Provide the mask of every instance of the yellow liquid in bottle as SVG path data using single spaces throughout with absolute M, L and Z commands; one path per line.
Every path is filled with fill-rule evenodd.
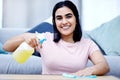
M 14 59 L 18 62 L 22 64 L 22 63 L 26 62 L 29 57 L 33 54 L 34 50 L 35 49 L 30 49 L 32 50 L 16 50 L 13 54 Z

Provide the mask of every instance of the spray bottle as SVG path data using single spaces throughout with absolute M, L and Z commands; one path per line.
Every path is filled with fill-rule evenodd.
M 22 64 L 23 63 L 27 61 L 30 56 L 34 53 L 34 48 L 33 48 L 28 44 L 26 42 L 22 42 L 24 43 L 21 43 L 19 47 L 13 52 L 13 58 L 18 62 Z M 36 31 L 36 35 L 39 40 L 40 38 L 40 44 L 41 44 L 47 39 L 43 36 L 45 35 L 41 33 L 41 34 L 37 32 Z

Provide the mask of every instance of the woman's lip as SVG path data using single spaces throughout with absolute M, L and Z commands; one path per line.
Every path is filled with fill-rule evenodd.
M 70 28 L 70 26 L 65 26 L 61 28 L 64 30 L 66 30 Z

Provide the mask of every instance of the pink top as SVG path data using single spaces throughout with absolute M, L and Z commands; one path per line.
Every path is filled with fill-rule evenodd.
M 74 43 L 70 43 L 66 42 L 61 39 L 58 43 L 55 43 L 53 40 L 53 34 L 48 32 L 44 33 L 47 40 L 44 43 L 43 41 L 42 48 L 38 50 L 41 54 L 42 62 L 42 74 L 56 74 L 69 73 L 73 73 L 78 71 L 86 67 L 86 66 L 88 59 L 88 58 L 94 51 L 99 50 L 98 46 L 91 40 L 90 39 L 86 39 L 82 37 L 81 40 L 81 41 Z

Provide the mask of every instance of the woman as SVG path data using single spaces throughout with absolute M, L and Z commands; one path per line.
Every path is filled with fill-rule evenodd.
M 79 22 L 79 18 L 78 11 L 75 5 L 70 1 L 61 1 L 54 6 L 52 17 L 53 15 L 53 21 L 54 33 L 48 33 L 50 32 L 43 33 L 47 40 L 42 44 L 40 44 L 38 39 L 36 39 L 36 34 L 30 33 L 26 33 L 19 36 L 13 38 L 7 41 L 4 45 L 4 49 L 8 51 L 13 51 L 24 41 L 25 41 L 31 46 L 40 52 L 42 60 L 42 74 L 58 74 L 69 73 L 80 76 L 95 75 L 102 75 L 106 74 L 109 70 L 109 67 L 104 57 L 101 53 L 98 47 L 92 40 L 83 38 L 82 36 L 82 32 L 81 27 Z M 86 65 L 88 61 L 89 58 L 93 63 L 94 65 L 90 67 L 86 67 Z

